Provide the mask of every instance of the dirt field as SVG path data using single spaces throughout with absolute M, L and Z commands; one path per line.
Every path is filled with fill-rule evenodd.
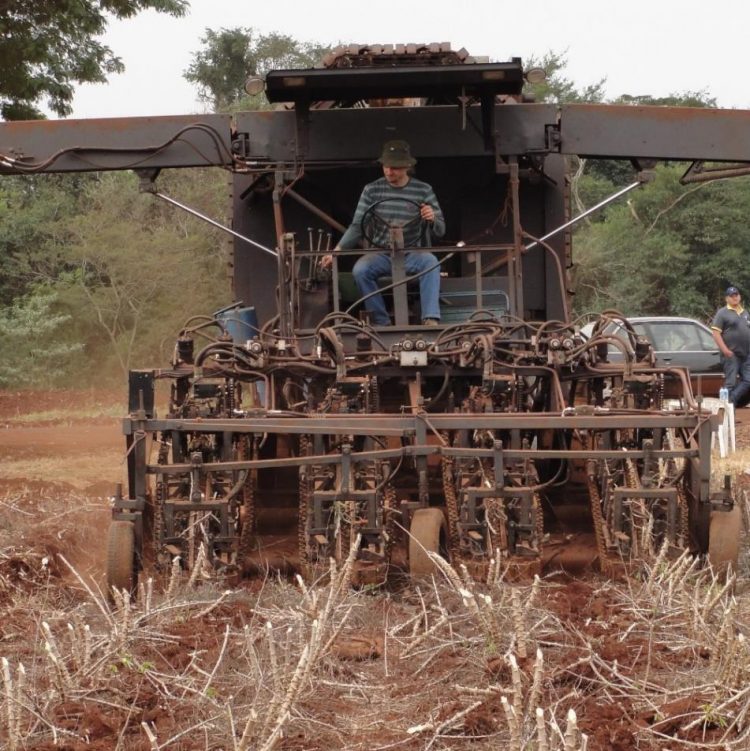
M 309 590 L 288 579 L 254 579 L 234 588 L 199 576 L 192 581 L 178 572 L 142 586 L 140 601 L 110 611 L 100 590 L 108 519 L 107 497 L 123 477 L 123 441 L 117 416 L 121 394 L 62 392 L 50 394 L 0 393 L 0 655 L 4 682 L 0 709 L 0 747 L 15 749 L 287 749 L 359 749 L 532 749 L 601 751 L 750 748 L 750 600 L 745 569 L 734 587 L 726 588 L 687 558 L 672 563 L 657 559 L 636 578 L 618 584 L 591 573 L 577 579 L 557 571 L 534 584 L 511 585 L 501 579 L 478 585 L 453 572 L 418 584 L 356 591 L 347 586 L 346 570 L 334 574 L 332 584 Z M 749 444 L 750 420 L 740 416 L 739 445 Z

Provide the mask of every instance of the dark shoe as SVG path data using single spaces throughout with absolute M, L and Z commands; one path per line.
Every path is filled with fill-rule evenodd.
M 422 323 L 426 326 L 437 326 L 440 324 L 440 320 L 436 318 L 425 318 Z

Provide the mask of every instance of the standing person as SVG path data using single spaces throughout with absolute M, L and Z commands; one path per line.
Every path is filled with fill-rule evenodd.
M 442 237 L 445 232 L 445 221 L 433 189 L 430 185 L 411 176 L 408 171 L 417 163 L 410 153 L 409 143 L 395 139 L 384 144 L 380 160 L 384 176 L 364 186 L 352 222 L 333 251 L 356 248 L 363 238 L 361 222 L 369 208 L 379 203 L 374 210 L 378 216 L 393 226 L 400 224 L 404 225 L 403 247 L 423 247 L 423 235 L 418 224 L 427 222 L 431 236 Z M 404 259 L 406 275 L 411 276 L 422 273 L 419 279 L 422 322 L 427 325 L 438 325 L 440 318 L 439 300 L 440 268 L 434 254 L 424 252 L 407 252 Z M 360 295 L 364 296 L 379 290 L 378 279 L 391 273 L 391 259 L 387 253 L 370 251 L 358 259 L 352 270 Z M 391 321 L 381 294 L 374 294 L 365 300 L 365 307 L 370 313 L 374 325 L 389 325 Z M 390 241 L 388 227 L 384 223 L 373 232 L 373 240 L 382 247 L 389 247 Z M 321 265 L 326 268 L 333 262 L 330 254 L 321 258 Z M 415 222 L 418 210 L 421 222 Z
M 740 406 L 750 391 L 750 316 L 742 305 L 740 292 L 736 286 L 729 286 L 725 293 L 726 305 L 717 311 L 711 324 L 712 334 L 723 356 L 723 363 L 725 378 L 725 385 L 729 392 L 729 400 L 736 406 Z

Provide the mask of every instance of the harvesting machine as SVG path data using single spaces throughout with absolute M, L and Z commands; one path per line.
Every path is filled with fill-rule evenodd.
M 539 571 L 553 559 L 565 565 L 565 542 L 577 538 L 584 557 L 610 569 L 659 549 L 692 551 L 722 563 L 736 561 L 739 520 L 729 492 L 710 489 L 711 419 L 682 369 L 655 367 L 651 346 L 624 323 L 630 338 L 608 337 L 603 330 L 617 312 L 604 313 L 587 339 L 571 318 L 569 274 L 572 263 L 568 157 L 626 159 L 633 165 L 632 183 L 607 200 L 614 200 L 647 182 L 657 159 L 690 162 L 686 180 L 745 173 L 750 159 L 750 112 L 686 108 L 534 103 L 524 98 L 524 83 L 539 71 L 525 71 L 520 59 L 492 63 L 445 44 L 339 47 L 314 69 L 272 71 L 259 83 L 276 109 L 235 114 L 0 124 L 0 173 L 135 169 L 145 192 L 201 216 L 158 188 L 160 169 L 214 166 L 227 170 L 231 177 L 234 306 L 191 320 L 178 335 L 171 364 L 130 372 L 128 416 L 122 421 L 127 444 L 128 484 L 114 499 L 107 572 L 110 585 L 131 589 L 142 567 L 208 565 L 219 572 L 239 573 L 270 566 L 299 571 L 313 581 L 357 544 L 354 578 L 363 584 L 383 581 L 391 569 L 426 574 L 434 567 L 428 552 L 440 553 L 480 577 L 499 565 L 522 573 Z M 417 176 L 433 186 L 447 220 L 447 234 L 431 247 L 441 268 L 440 325 L 421 325 L 414 284 L 404 271 L 403 227 L 389 226 L 382 247 L 337 252 L 330 274 L 320 262 L 350 222 L 362 186 L 380 175 L 376 157 L 384 141 L 406 139 L 418 160 Z M 352 277 L 353 263 L 362 252 L 390 253 L 394 273 L 381 281 L 394 319 L 391 326 L 371 325 Z M 169 407 L 157 415 L 154 395 L 158 381 L 170 383 Z M 368 223 L 385 221 L 376 208 L 362 221 L 364 237 L 376 237 Z M 612 345 L 623 358 L 608 362 Z

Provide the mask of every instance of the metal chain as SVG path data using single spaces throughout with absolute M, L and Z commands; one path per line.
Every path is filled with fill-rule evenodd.
M 602 504 L 596 477 L 590 475 L 586 471 L 588 489 L 592 518 L 594 527 L 596 544 L 600 559 L 603 560 L 607 554 L 607 548 L 605 534 L 605 522 L 602 510 Z M 581 443 L 584 450 L 591 448 L 589 445 L 589 435 L 582 436 Z
M 443 455 L 441 462 L 443 485 L 448 525 L 448 541 L 449 555 L 452 561 L 458 560 L 460 553 L 459 518 L 459 513 L 454 474 L 454 458 Z M 449 446 L 448 434 L 444 432 L 441 436 Z
M 605 534 L 605 521 L 602 512 L 601 498 L 600 496 L 596 478 L 587 475 L 588 490 L 597 548 L 600 558 L 600 560 L 607 556 L 607 550 Z
M 309 547 L 307 530 L 308 514 L 311 507 L 312 493 L 311 474 L 313 468 L 308 464 L 299 476 L 298 523 L 298 550 L 300 566 L 303 578 L 310 582 L 312 575 L 312 571 L 309 553 Z M 300 438 L 300 456 L 311 456 L 311 444 L 309 435 L 302 434 Z
M 397 502 L 397 494 L 394 486 L 389 481 L 382 490 L 383 496 L 383 505 L 384 563 L 389 564 L 391 560 L 392 551 L 394 542 L 395 518 L 394 520 Z
M 544 517 L 542 508 L 541 499 L 538 492 L 534 492 L 533 495 L 532 507 L 535 518 L 535 526 L 536 542 L 538 553 L 541 557 L 544 537 Z
M 249 470 L 244 484 L 240 492 L 242 499 L 240 510 L 241 516 L 240 533 L 237 552 L 237 559 L 240 564 L 251 555 L 254 542 L 255 522 L 255 478 L 252 470 Z M 240 460 L 254 458 L 254 450 L 250 445 L 250 437 L 244 434 L 240 439 L 239 448 Z
M 681 540 L 681 548 L 687 548 L 690 542 L 689 507 L 682 480 L 677 487 L 677 506 L 679 517 L 677 527 L 679 536 Z
M 163 551 L 164 525 L 163 505 L 168 500 L 168 490 L 167 483 L 161 478 L 156 484 L 153 510 L 152 529 L 152 543 L 155 560 L 155 568 L 160 569 L 160 556 Z M 167 464 L 169 447 L 166 441 L 162 439 L 159 448 L 157 462 L 160 466 Z

